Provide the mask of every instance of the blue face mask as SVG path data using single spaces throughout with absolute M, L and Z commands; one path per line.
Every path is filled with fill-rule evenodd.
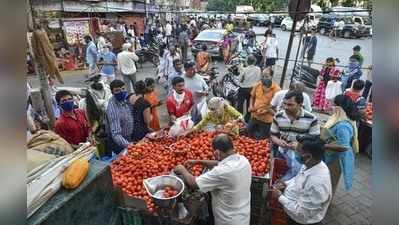
M 67 101 L 60 104 L 60 105 L 63 111 L 69 112 L 73 110 L 74 108 L 74 102 L 72 101 Z
M 118 101 L 122 101 L 126 100 L 128 94 L 127 91 L 121 91 L 118 93 L 114 94 L 114 96 Z

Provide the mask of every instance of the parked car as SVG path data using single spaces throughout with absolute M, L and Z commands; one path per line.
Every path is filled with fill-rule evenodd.
M 289 17 L 285 17 L 281 23 L 280 27 L 281 29 L 281 30 L 285 31 L 287 30 L 291 30 L 293 25 L 293 20 Z M 295 31 L 299 31 L 301 28 L 303 24 L 303 20 L 297 22 Z
M 268 16 L 260 14 L 250 14 L 252 15 L 248 15 L 247 20 L 249 22 L 254 26 L 267 26 L 270 22 L 270 18 Z
M 342 16 L 328 15 L 320 18 L 319 22 L 317 26 L 317 30 L 323 35 L 329 35 L 331 31 L 334 27 L 334 22 L 338 19 L 343 19 L 345 23 L 343 30 L 337 35 L 344 38 L 357 38 L 371 36 L 372 34 L 371 20 L 369 17 L 355 16 Z
M 225 31 L 224 29 L 206 29 L 208 30 L 201 31 L 193 41 L 191 48 L 192 54 L 195 56 L 201 49 L 203 44 L 207 44 L 207 52 L 213 57 L 218 57 L 223 58 L 223 56 L 221 46 L 222 44 Z M 232 48 L 234 52 L 237 47 L 239 42 L 238 39 L 238 34 L 236 33 L 231 34 L 234 36 L 232 47 Z
M 270 18 L 270 22 L 274 25 L 272 26 L 279 27 L 280 27 L 282 22 L 285 17 L 286 16 L 278 15 L 274 15 L 272 14 L 268 17 Z

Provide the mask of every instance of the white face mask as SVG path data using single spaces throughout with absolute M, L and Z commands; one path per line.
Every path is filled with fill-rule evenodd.
M 103 49 L 104 53 L 109 53 L 110 52 L 109 48 L 105 48 Z

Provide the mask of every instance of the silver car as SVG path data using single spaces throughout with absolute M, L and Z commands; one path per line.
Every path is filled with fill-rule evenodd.
M 213 57 L 218 57 L 223 58 L 222 50 L 221 47 L 223 42 L 223 38 L 225 33 L 225 29 L 208 29 L 200 32 L 197 36 L 193 41 L 191 48 L 192 53 L 195 57 L 199 50 L 200 52 L 204 43 L 207 47 L 207 52 Z M 232 34 L 234 37 L 232 47 L 233 52 L 237 48 L 238 42 L 238 35 L 234 33 Z

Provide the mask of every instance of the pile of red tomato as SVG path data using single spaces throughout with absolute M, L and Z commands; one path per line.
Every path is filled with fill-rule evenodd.
M 164 198 L 170 198 L 177 195 L 178 193 L 174 188 L 170 186 L 166 186 L 164 189 L 164 193 L 163 194 Z
M 203 132 L 186 136 L 177 140 L 170 138 L 164 138 L 157 140 L 147 141 L 129 146 L 127 154 L 116 159 L 111 165 L 111 169 L 114 185 L 121 187 L 124 192 L 130 196 L 142 199 L 146 201 L 148 210 L 151 213 L 155 211 L 156 207 L 151 198 L 146 191 L 143 185 L 143 180 L 151 177 L 170 174 L 175 166 L 181 164 L 190 159 L 200 160 L 203 159 L 214 159 L 212 144 L 212 140 L 215 135 L 215 133 Z M 244 136 L 240 136 L 234 139 L 234 146 L 236 151 L 240 154 L 245 156 L 251 163 L 253 175 L 258 176 L 265 175 L 269 169 L 269 144 L 267 140 L 257 141 Z M 203 169 L 201 165 L 195 165 L 189 170 L 193 175 L 198 176 L 201 174 Z

